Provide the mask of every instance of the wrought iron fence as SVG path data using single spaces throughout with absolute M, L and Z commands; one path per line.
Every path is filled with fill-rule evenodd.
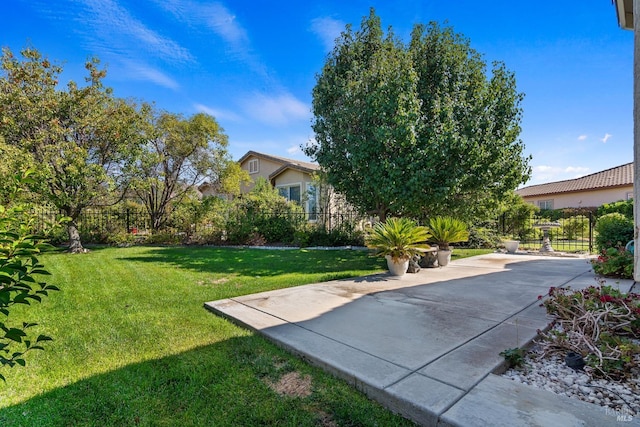
M 268 225 L 277 227 L 286 224 L 296 229 L 302 228 L 306 225 L 328 232 L 340 230 L 362 230 L 375 221 L 374 217 L 365 216 L 349 210 L 341 211 L 334 210 L 307 212 L 271 211 L 247 212 L 231 207 L 218 210 L 215 218 L 191 216 L 177 218 L 171 217 L 163 227 L 156 231 L 186 236 L 192 236 L 201 232 L 212 233 L 218 231 L 220 235 L 228 236 L 230 227 L 241 227 L 245 224 L 252 226 Z M 150 215 L 143 209 L 94 208 L 84 210 L 76 222 L 83 241 L 93 243 L 107 242 L 110 236 L 122 233 L 144 236 L 152 234 Z M 61 212 L 51 209 L 41 209 L 36 212 L 39 219 L 37 228 L 42 229 L 47 224 L 62 216 Z M 267 230 L 256 230 L 258 234 L 268 234 Z
M 563 210 L 541 211 L 537 214 L 525 215 L 511 215 L 503 214 L 498 220 L 497 228 L 498 234 L 502 237 L 520 241 L 520 248 L 529 249 L 539 249 L 543 246 L 544 228 L 548 229 L 547 233 L 551 244 L 554 250 L 568 252 L 593 252 L 595 216 L 592 211 L 581 209 L 561 209 Z
M 359 232 L 374 224 L 377 218 L 360 214 L 351 210 L 339 210 L 308 212 L 292 212 L 264 211 L 249 213 L 226 207 L 216 212 L 218 221 L 210 221 L 206 218 L 184 218 L 180 220 L 172 219 L 159 231 L 186 236 L 191 236 L 201 233 L 217 233 L 221 236 L 229 236 L 230 226 L 242 226 L 243 222 L 258 227 L 262 224 L 281 226 L 281 224 L 294 225 L 295 230 L 304 229 L 308 231 L 314 229 L 326 232 L 350 230 Z M 556 250 L 568 252 L 593 252 L 595 215 L 592 211 L 563 209 L 555 211 L 544 211 L 531 215 L 502 215 L 495 223 L 495 232 L 503 239 L 520 240 L 520 248 L 535 250 L 542 246 L 544 233 L 539 225 L 543 223 L 555 223 L 548 233 L 552 247 Z M 85 209 L 77 222 L 83 241 L 96 243 L 109 241 L 109 237 L 121 233 L 144 236 L 152 233 L 149 214 L 144 209 L 125 209 L 106 208 L 102 209 Z M 52 210 L 42 210 L 38 212 L 40 224 L 44 224 L 60 216 L 59 212 Z M 294 228 L 288 228 L 284 233 L 294 233 Z M 256 221 L 257 217 L 263 218 L 264 222 Z M 258 234 L 265 234 L 263 230 L 257 230 Z

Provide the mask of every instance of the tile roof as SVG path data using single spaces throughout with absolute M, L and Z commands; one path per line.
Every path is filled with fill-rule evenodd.
M 299 160 L 286 158 L 257 152 L 255 151 L 249 151 L 239 159 L 237 163 L 241 163 L 249 157 L 254 156 L 272 160 L 278 162 L 283 163 L 283 167 L 293 167 L 297 169 L 312 172 L 316 171 L 320 169 L 319 165 L 314 163 L 301 161 Z
M 529 186 L 516 190 L 516 193 L 523 197 L 552 194 L 583 191 L 632 185 L 634 181 L 633 162 L 595 173 L 579 178 L 536 185 Z

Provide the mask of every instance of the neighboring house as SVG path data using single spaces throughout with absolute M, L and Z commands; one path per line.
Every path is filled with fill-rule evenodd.
M 249 185 L 242 186 L 241 193 L 246 193 L 251 191 L 257 178 L 262 176 L 287 199 L 301 204 L 306 212 L 312 213 L 318 211 L 318 189 L 314 179 L 314 174 L 320 170 L 319 165 L 312 163 L 251 151 L 242 156 L 238 161 L 242 169 L 247 171 L 252 181 Z
M 534 204 L 542 209 L 578 208 L 583 207 L 598 207 L 605 203 L 609 203 L 633 198 L 634 167 L 633 163 L 629 163 L 579 178 L 525 187 L 515 191 L 527 202 Z

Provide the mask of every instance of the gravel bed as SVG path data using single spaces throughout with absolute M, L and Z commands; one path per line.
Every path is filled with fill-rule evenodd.
M 604 407 L 613 414 L 619 414 L 634 417 L 640 415 L 640 372 L 634 372 L 630 379 L 623 382 L 619 382 L 593 378 L 584 371 L 571 369 L 566 365 L 563 358 L 558 355 L 543 356 L 542 350 L 535 344 L 529 351 L 525 358 L 525 366 L 521 368 L 512 368 L 503 373 L 502 376 L 517 382 L 535 387 Z

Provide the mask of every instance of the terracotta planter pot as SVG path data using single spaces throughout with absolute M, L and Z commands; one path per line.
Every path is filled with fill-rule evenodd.
M 404 260 L 400 260 L 400 262 L 394 262 L 391 256 L 387 255 L 386 258 L 389 271 L 392 276 L 400 277 L 404 275 L 407 271 L 409 264 L 409 259 Z

